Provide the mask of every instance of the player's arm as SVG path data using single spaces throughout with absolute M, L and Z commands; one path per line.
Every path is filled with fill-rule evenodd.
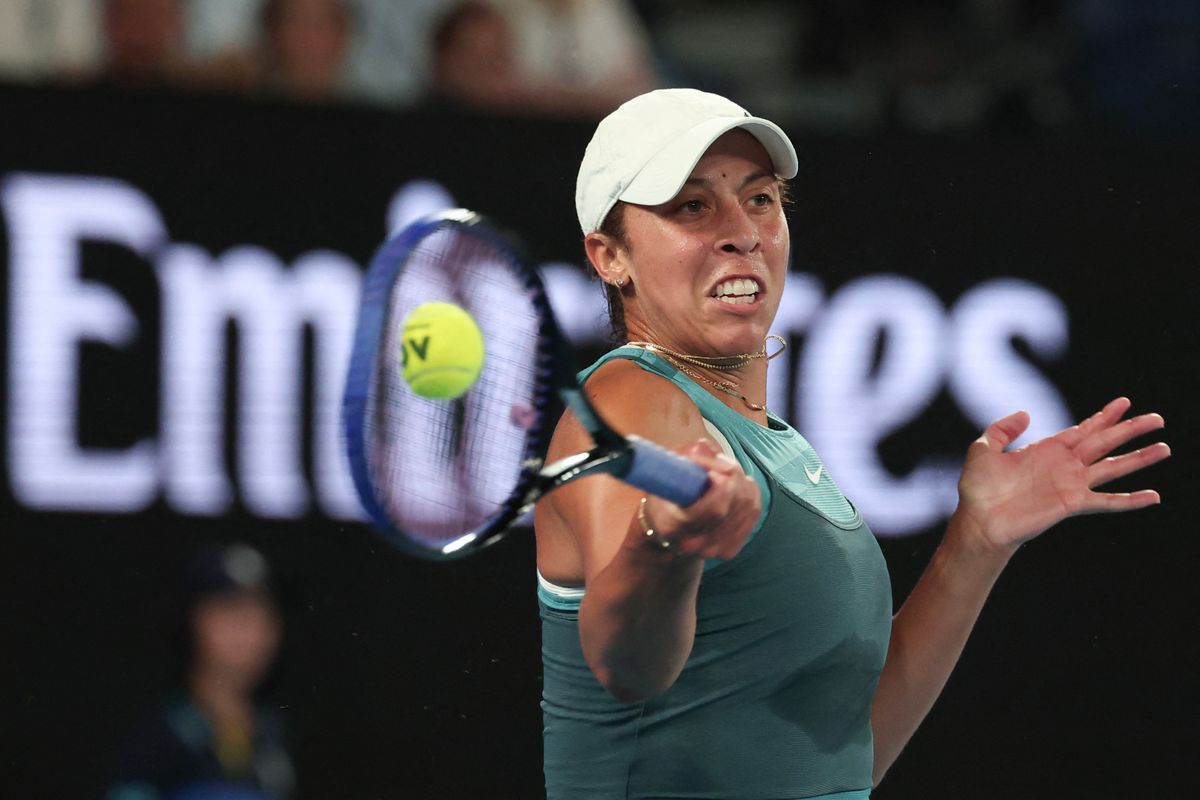
M 558 517 L 578 548 L 585 591 L 579 614 L 581 643 L 587 662 L 599 681 L 617 698 L 631 702 L 656 695 L 673 684 L 690 652 L 695 628 L 695 602 L 705 557 L 731 558 L 740 549 L 760 511 L 757 486 L 708 439 L 700 414 L 692 401 L 673 384 L 626 361 L 611 361 L 587 382 L 586 392 L 598 410 L 619 432 L 641 436 L 682 454 L 709 470 L 711 488 L 687 510 L 654 496 L 645 505 L 647 520 L 660 536 L 674 543 L 668 552 L 648 539 L 636 512 L 645 492 L 604 475 L 571 484 L 556 492 L 547 512 Z M 588 440 L 574 420 L 567 417 L 555 437 L 564 454 L 586 448 Z
M 872 709 L 872 726 L 874 737 L 873 783 L 878 784 L 915 732 L 941 692 L 960 656 L 992 587 L 1011 556 L 1011 550 L 988 547 L 964 530 L 964 517 L 956 513 L 949 524 L 942 542 L 921 578 L 893 620 L 891 638 Z

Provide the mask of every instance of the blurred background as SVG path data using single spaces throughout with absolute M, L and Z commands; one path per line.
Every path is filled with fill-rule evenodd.
M 1096 125 L 1157 134 L 1194 133 L 1197 119 L 1197 31 L 1200 9 L 1184 0 L 920 0 L 912 2 L 750 0 L 736 4 L 712 0 L 482 0 L 5 0 L 0 6 L 0 73 L 13 83 L 165 89 L 410 110 L 448 105 L 515 114 L 594 117 L 649 87 L 685 85 L 726 93 L 765 116 L 785 120 L 800 130 L 864 134 L 888 131 L 977 133 L 987 131 L 1042 133 Z
M 898 2 L 808 0 L 0 0 L 0 258 L 4 315 L 0 560 L 2 659 L 0 784 L 7 798 L 101 798 L 156 709 L 185 685 L 196 599 L 188 571 L 212 547 L 248 542 L 269 567 L 279 655 L 253 688 L 254 705 L 279 723 L 297 798 L 541 797 L 539 634 L 531 537 L 516 534 L 476 560 L 436 565 L 407 560 L 366 529 L 342 460 L 336 417 L 362 269 L 385 234 L 421 214 L 461 203 L 518 230 L 542 264 L 557 313 L 584 357 L 605 348 L 601 291 L 586 275 L 573 205 L 575 170 L 597 119 L 650 87 L 691 86 L 723 93 L 788 130 L 802 158 L 794 188 L 792 272 L 778 328 L 792 346 L 772 367 L 771 406 L 817 444 L 834 476 L 878 532 L 900 603 L 936 546 L 965 446 L 989 420 L 1020 406 L 1033 411 L 1036 432 L 1050 432 L 1120 394 L 1166 415 L 1174 459 L 1119 488 L 1158 487 L 1163 506 L 1131 517 L 1078 519 L 1024 548 L 1001 581 L 945 694 L 876 795 L 881 798 L 1197 797 L 1191 752 L 1200 658 L 1196 637 L 1195 407 L 1200 351 L 1194 315 L 1200 262 L 1200 5 L 1182 0 L 937 0 Z

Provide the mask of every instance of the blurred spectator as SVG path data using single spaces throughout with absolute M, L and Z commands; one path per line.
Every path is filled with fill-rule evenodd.
M 656 87 L 658 81 L 653 69 L 649 39 L 637 15 L 625 0 L 498 0 L 514 32 L 518 68 L 524 81 L 531 84 L 578 92 L 582 96 L 593 98 L 597 110 L 606 112 L 625 100 Z
M 225 56 L 232 52 L 246 53 L 255 50 L 259 38 L 263 0 L 187 0 L 186 45 L 190 57 L 202 60 Z
M 182 0 L 105 0 L 102 24 L 105 47 L 100 74 L 100 80 L 117 85 L 142 88 L 163 86 L 180 83 L 184 73 L 183 45 L 184 41 L 184 26 Z
M 329 100 L 345 93 L 345 70 L 351 25 L 350 9 L 344 0 L 266 0 L 262 10 L 261 86 L 268 92 L 302 100 Z
M 0 0 L 0 75 L 21 80 L 76 76 L 91 72 L 100 58 L 100 42 L 97 33 L 100 27 L 100 5 L 94 0 Z
M 496 111 L 512 110 L 525 104 L 522 87 L 516 70 L 513 35 L 506 19 L 494 6 L 481 0 L 467 0 L 459 3 L 441 19 L 434 29 L 432 39 L 433 43 L 431 91 L 436 99 L 477 109 Z
M 448 0 L 353 0 L 358 24 L 354 33 L 349 61 L 349 88 L 354 95 L 374 102 L 392 105 L 415 103 L 428 90 L 432 70 L 431 31 L 437 17 L 445 12 Z
M 429 78 L 430 43 L 429 32 L 433 17 L 444 10 L 447 0 L 346 0 L 346 10 L 355 23 L 348 30 L 342 90 L 349 96 L 383 104 L 394 105 L 414 102 L 425 92 Z M 263 0 L 189 0 L 187 50 L 195 58 L 225 66 L 225 82 L 230 83 L 229 67 L 259 48 Z
M 456 4 L 434 27 L 431 90 L 435 99 L 468 107 L 499 112 L 598 116 L 607 113 L 628 98 L 656 84 L 641 55 L 637 28 L 626 29 L 615 4 L 590 11 L 591 2 L 557 2 L 543 7 L 521 2 L 491 2 L 468 0 Z M 591 35 L 610 52 L 602 57 L 593 46 L 580 44 Z M 613 38 L 603 38 L 606 30 Z
M 273 666 L 283 630 L 270 587 L 266 562 L 256 550 L 240 544 L 205 550 L 193 559 L 186 574 L 186 670 L 179 692 L 165 699 L 154 716 L 139 728 L 121 751 L 107 800 L 183 800 L 253 800 L 280 800 L 290 795 L 294 780 L 280 721 L 266 709 L 256 704 L 256 694 Z
M 247 45 L 237 44 L 244 39 L 240 28 L 244 10 L 233 12 L 231 6 L 212 6 L 208 22 L 216 29 L 224 28 L 229 37 L 226 45 L 219 37 L 210 39 L 198 50 L 203 53 L 192 66 L 190 76 L 193 83 L 211 88 L 282 97 L 306 102 L 327 101 L 348 96 L 346 68 L 353 19 L 348 0 L 264 0 L 249 5 L 257 5 L 256 28 Z M 219 23 L 217 9 L 229 10 L 230 16 Z

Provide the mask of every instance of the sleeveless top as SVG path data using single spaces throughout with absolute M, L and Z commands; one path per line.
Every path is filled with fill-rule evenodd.
M 672 381 L 695 402 L 704 418 L 724 435 L 743 468 L 760 483 L 765 509 L 752 538 L 732 561 L 707 563 L 696 602 L 697 625 L 692 652 L 676 682 L 661 695 L 640 703 L 620 703 L 599 684 L 583 658 L 578 631 L 578 604 L 585 589 L 560 589 L 539 578 L 543 665 L 544 764 L 548 800 L 630 798 L 708 798 L 726 800 L 795 800 L 799 798 L 867 798 L 872 782 L 871 704 L 888 644 L 892 612 L 890 582 L 880 548 L 856 509 L 843 497 L 810 445 L 794 429 L 772 414 L 765 428 L 737 414 L 656 354 L 629 346 L 612 351 L 580 374 L 581 382 L 612 357 L 628 359 Z

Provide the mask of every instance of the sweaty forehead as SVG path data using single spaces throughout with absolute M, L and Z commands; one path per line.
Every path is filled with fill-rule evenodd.
M 719 182 L 733 181 L 740 188 L 763 179 L 774 180 L 776 175 L 773 163 L 762 146 L 753 136 L 746 134 L 746 139 L 735 137 L 729 140 L 715 142 L 696 164 L 682 186 L 681 192 L 689 186 L 712 186 Z

